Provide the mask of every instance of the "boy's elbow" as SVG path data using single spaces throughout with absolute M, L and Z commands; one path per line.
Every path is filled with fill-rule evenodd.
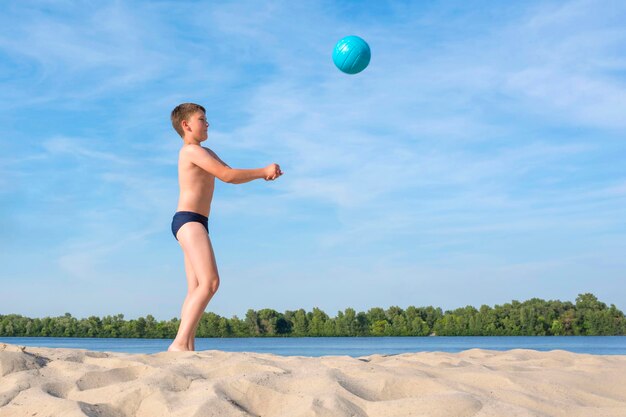
M 222 173 L 221 176 L 217 177 L 223 182 L 232 184 L 235 180 L 235 173 L 233 169 L 227 168 L 229 169 L 225 169 Z

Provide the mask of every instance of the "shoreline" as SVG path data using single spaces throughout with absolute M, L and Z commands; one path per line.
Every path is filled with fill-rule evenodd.
M 271 353 L 286 356 L 322 356 L 345 355 L 355 357 L 379 353 L 390 354 L 440 351 L 441 352 L 457 353 L 474 348 L 500 351 L 504 351 L 521 348 L 540 351 L 563 350 L 575 353 L 584 353 L 598 355 L 626 355 L 626 336 L 475 336 L 393 337 L 299 337 L 209 338 L 196 338 L 196 350 L 220 350 L 234 352 L 248 352 Z M 102 338 L 28 337 L 0 337 L 0 343 L 38 347 L 83 349 L 137 354 L 144 353 L 148 354 L 166 351 L 172 339 Z

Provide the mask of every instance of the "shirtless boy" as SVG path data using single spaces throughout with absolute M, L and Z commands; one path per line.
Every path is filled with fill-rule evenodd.
M 208 219 L 214 190 L 215 178 L 231 184 L 241 184 L 257 179 L 274 180 L 283 174 L 279 166 L 274 163 L 260 169 L 233 169 L 226 164 L 210 149 L 199 145 L 208 138 L 208 123 L 205 110 L 202 106 L 191 103 L 182 103 L 172 111 L 171 118 L 173 127 L 182 138 L 184 143 L 179 153 L 178 174 L 180 191 L 177 209 L 172 222 L 172 231 L 183 251 L 188 290 L 181 312 L 181 320 L 176 337 L 169 347 L 167 351 L 193 351 L 196 330 L 200 319 L 207 305 L 218 289 L 220 281 L 214 254 L 208 232 Z

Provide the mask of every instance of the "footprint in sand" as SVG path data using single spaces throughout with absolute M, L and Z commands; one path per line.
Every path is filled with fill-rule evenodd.
M 138 379 L 141 373 L 145 368 L 142 366 L 130 366 L 132 367 L 120 368 L 104 371 L 94 371 L 85 373 L 83 376 L 76 381 L 76 385 L 80 391 L 95 389 L 105 387 L 110 385 L 132 381 Z
M 12 373 L 17 372 L 34 369 L 40 369 L 46 366 L 50 360 L 42 356 L 23 351 L 18 352 L 5 350 L 0 352 L 0 376 L 5 376 Z

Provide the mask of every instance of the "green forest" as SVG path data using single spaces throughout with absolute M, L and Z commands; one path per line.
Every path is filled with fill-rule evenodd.
M 196 337 L 202 338 L 217 337 L 312 337 L 357 336 L 534 336 L 565 335 L 626 335 L 626 319 L 623 312 L 613 305 L 609 307 L 591 293 L 578 295 L 575 302 L 549 301 L 535 298 L 522 302 L 516 301 L 492 307 L 483 304 L 479 309 L 469 306 L 443 312 L 441 308 L 409 306 L 405 309 L 395 306 L 385 309 L 376 307 L 364 312 L 357 312 L 351 308 L 339 311 L 335 317 L 330 317 L 318 307 L 309 312 L 302 309 L 281 313 L 272 309 L 248 310 L 244 318 L 234 316 L 229 319 L 210 312 L 204 313 L 198 327 Z M 156 321 L 152 315 L 132 320 L 124 320 L 124 314 L 100 318 L 95 316 L 78 319 L 67 313 L 60 317 L 30 318 L 14 314 L 0 315 L 0 337 L 77 337 L 100 338 L 175 338 L 180 319 L 174 318 L 168 321 Z

